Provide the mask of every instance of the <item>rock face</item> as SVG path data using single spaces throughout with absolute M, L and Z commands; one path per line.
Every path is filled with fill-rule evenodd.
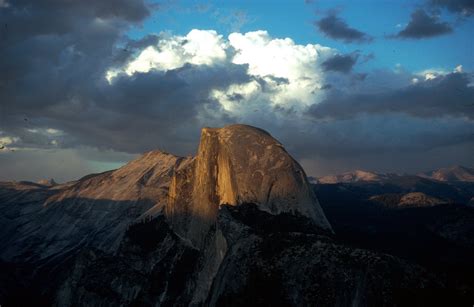
M 420 297 L 413 297 L 413 290 L 445 287 L 444 282 L 424 268 L 388 255 L 348 246 L 338 240 L 325 216 L 302 168 L 285 150 L 281 144 L 264 131 L 246 125 L 233 125 L 219 129 L 203 128 L 197 157 L 183 158 L 160 152 L 150 152 L 117 170 L 87 176 L 77 181 L 51 186 L 32 183 L 0 183 L 0 306 L 33 305 L 88 306 L 249 305 L 322 305 L 326 306 L 403 305 Z
M 175 228 L 183 235 L 189 238 L 199 246 L 211 225 L 215 224 L 220 206 L 225 204 L 235 206 L 247 203 L 256 204 L 260 210 L 273 214 L 288 213 L 298 214 L 311 220 L 315 226 L 327 231 L 332 230 L 309 184 L 303 169 L 286 151 L 283 146 L 266 132 L 254 127 L 242 125 L 232 125 L 221 129 L 206 128 L 202 129 L 201 140 L 197 156 L 187 169 L 180 170 L 173 178 L 169 195 L 169 204 L 166 210 L 166 214 L 173 222 Z

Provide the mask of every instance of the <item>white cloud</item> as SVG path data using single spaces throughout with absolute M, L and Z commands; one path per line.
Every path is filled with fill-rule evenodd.
M 187 63 L 197 65 L 212 65 L 218 62 L 226 59 L 226 51 L 227 45 L 223 40 L 221 35 L 218 35 L 216 31 L 210 30 L 198 30 L 194 29 L 185 36 L 172 36 L 161 39 L 156 46 L 149 46 L 140 52 L 137 58 L 129 63 L 124 68 L 107 70 L 106 77 L 110 83 L 115 77 L 124 72 L 130 76 L 136 73 L 145 73 L 151 70 L 156 70 L 163 71 L 175 69 L 183 66 Z
M 249 75 L 261 77 L 272 90 L 267 98 L 274 106 L 289 107 L 300 110 L 317 101 L 315 94 L 319 93 L 324 81 L 324 76 L 319 64 L 335 52 L 333 49 L 316 44 L 299 45 L 289 38 L 281 39 L 272 39 L 266 31 L 256 31 L 243 34 L 239 33 L 233 33 L 229 35 L 229 43 L 235 50 L 235 54 L 232 60 L 233 64 L 247 64 Z M 279 81 L 278 77 L 284 79 Z
M 63 134 L 61 130 L 56 129 L 52 128 L 47 128 L 46 131 L 48 134 L 53 135 L 61 135 Z
M 4 136 L 1 136 L 2 132 L 0 130 L 0 153 L 6 153 L 7 151 L 7 149 L 14 149 L 9 145 L 13 145 L 21 140 L 17 137 Z
M 60 130 L 52 128 L 30 128 L 25 130 L 29 131 L 28 132 L 36 134 L 51 135 L 63 135 L 64 133 Z
M 424 81 L 436 79 L 437 77 L 445 75 L 449 72 L 445 70 L 440 68 L 429 68 L 431 69 L 426 69 L 422 71 L 416 72 L 415 75 L 422 79 L 426 80 Z
M 425 78 L 425 80 L 430 80 L 435 79 L 438 75 L 439 74 L 429 72 L 424 74 Z
M 233 33 L 229 35 L 229 41 L 231 46 L 237 51 L 233 59 L 233 63 L 238 64 L 249 64 L 249 74 L 261 76 L 270 76 L 283 78 L 287 78 L 292 80 L 304 78 L 314 78 L 317 73 L 314 69 L 319 59 L 320 55 L 326 55 L 331 52 L 330 48 L 319 45 L 315 45 L 309 44 L 305 46 L 295 44 L 290 38 L 280 39 L 272 39 L 266 31 L 257 31 L 244 34 L 238 33 Z
M 0 145 L 4 146 L 13 144 L 19 141 L 20 139 L 17 137 L 2 136 L 1 138 L 0 136 Z
M 437 78 L 437 77 L 446 75 L 452 72 L 457 73 L 462 73 L 463 71 L 463 67 L 462 65 L 458 65 L 451 71 L 441 68 L 432 68 L 428 69 L 415 73 L 416 75 L 421 77 L 425 79 L 425 81 L 428 80 L 432 80 Z
M 276 107 L 301 111 L 322 98 L 325 75 L 320 66 L 323 61 L 336 52 L 336 50 L 316 44 L 299 45 L 289 38 L 273 38 L 265 31 L 257 31 L 245 33 L 231 33 L 226 40 L 214 30 L 198 30 L 194 29 L 185 36 L 173 36 L 163 37 L 156 46 L 149 46 L 139 53 L 137 57 L 123 67 L 111 69 L 107 72 L 106 77 L 109 82 L 119 75 L 131 76 L 137 73 L 145 73 L 152 70 L 165 71 L 179 68 L 188 63 L 196 65 L 212 65 L 227 64 L 248 65 L 248 75 L 255 78 L 245 84 L 233 84 L 224 89 L 215 89 L 210 91 L 209 97 L 219 102 L 224 110 L 235 116 L 243 116 L 257 112 L 268 112 L 271 108 Z

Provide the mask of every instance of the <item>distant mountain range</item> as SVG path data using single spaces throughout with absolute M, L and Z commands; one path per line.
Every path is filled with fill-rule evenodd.
M 343 183 L 366 182 L 380 182 L 390 180 L 394 180 L 395 178 L 410 177 L 416 176 L 433 180 L 445 182 L 474 182 L 474 168 L 472 168 L 461 166 L 455 166 L 447 168 L 443 168 L 413 175 L 401 175 L 392 173 L 384 174 L 361 170 L 357 170 L 352 172 L 347 172 L 336 175 L 330 175 L 319 177 L 309 177 L 312 183 L 328 184 Z
M 360 170 L 357 170 L 352 172 L 346 172 L 341 174 L 335 175 L 329 175 L 321 177 L 312 177 L 314 183 L 328 184 L 343 183 L 350 183 L 362 181 L 365 182 L 375 182 L 383 180 L 388 178 L 393 175 L 384 174 L 380 174 L 372 172 Z
M 446 168 L 441 168 L 437 170 L 432 171 L 423 173 L 419 173 L 418 176 L 435 180 L 447 182 L 459 181 L 470 182 L 474 182 L 474 168 L 470 168 L 462 166 L 456 166 L 452 167 Z
M 351 190 L 352 200 L 360 200 L 369 201 L 391 207 L 405 207 L 410 206 L 415 207 L 454 203 L 466 205 L 474 205 L 474 169 L 460 166 L 445 168 L 415 175 L 383 174 L 359 170 L 338 175 L 325 176 L 317 178 L 310 178 L 311 183 L 322 186 L 334 185 L 340 191 L 337 193 L 344 193 Z

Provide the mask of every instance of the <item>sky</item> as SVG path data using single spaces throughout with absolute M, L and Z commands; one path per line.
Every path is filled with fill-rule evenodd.
M 37 180 L 50 177 L 62 183 L 89 174 L 117 168 L 146 151 L 161 150 L 184 156 L 196 154 L 201 127 L 218 127 L 236 123 L 250 124 L 265 129 L 285 145 L 290 154 L 302 164 L 309 176 L 321 176 L 360 169 L 378 172 L 414 173 L 455 165 L 474 166 L 474 4 L 473 0 L 363 1 L 296 0 L 288 1 L 253 1 L 41 0 L 0 0 L 0 180 Z

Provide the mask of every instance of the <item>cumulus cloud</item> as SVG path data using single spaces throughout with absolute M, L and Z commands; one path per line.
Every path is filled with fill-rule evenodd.
M 148 46 L 134 59 L 122 67 L 109 70 L 106 76 L 110 83 L 121 74 L 131 76 L 137 73 L 145 73 L 153 70 L 164 72 L 181 68 L 187 64 L 210 67 L 217 66 L 231 67 L 236 65 L 245 68 L 249 78 L 248 82 L 241 84 L 230 84 L 226 89 L 216 87 L 210 91 L 210 98 L 219 102 L 223 109 L 233 115 L 241 115 L 262 108 L 266 109 L 272 107 L 293 108 L 299 110 L 317 101 L 318 94 L 324 81 L 324 73 L 320 66 L 322 61 L 334 53 L 333 49 L 316 44 L 299 45 L 289 38 L 281 39 L 272 38 L 266 31 L 257 31 L 245 33 L 232 33 L 225 39 L 212 30 L 193 30 L 185 36 L 163 37 L 156 46 Z
M 145 73 L 152 70 L 166 71 L 182 67 L 187 63 L 197 65 L 214 65 L 220 61 L 223 61 L 226 57 L 226 45 L 223 41 L 222 36 L 212 30 L 208 31 L 192 30 L 185 36 L 162 37 L 155 45 L 149 45 L 142 51 L 137 58 L 127 64 L 124 71 L 129 76 L 138 72 Z M 110 83 L 122 70 L 116 70 L 112 69 L 107 72 L 106 78 Z
M 272 39 L 266 31 L 257 31 L 244 34 L 236 33 L 229 35 L 229 41 L 235 52 L 232 62 L 236 64 L 247 65 L 249 75 L 260 78 L 261 82 L 253 81 L 246 90 L 259 94 L 263 92 L 267 101 L 273 106 L 300 109 L 314 102 L 324 81 L 324 77 L 320 65 L 322 61 L 335 51 L 317 44 L 297 45 L 290 38 L 280 39 Z M 236 89 L 230 89 L 234 94 Z
M 452 27 L 446 22 L 439 21 L 439 16 L 433 15 L 428 15 L 424 9 L 418 9 L 412 13 L 411 18 L 409 22 L 405 28 L 398 33 L 391 37 L 398 38 L 407 38 L 416 39 L 427 38 L 447 34 L 453 31 Z
M 315 22 L 316 27 L 325 35 L 333 39 L 341 40 L 347 43 L 357 42 L 356 43 L 368 42 L 372 41 L 372 37 L 363 32 L 349 26 L 344 20 L 337 16 L 334 12 L 330 12 L 329 14 L 318 21 Z

